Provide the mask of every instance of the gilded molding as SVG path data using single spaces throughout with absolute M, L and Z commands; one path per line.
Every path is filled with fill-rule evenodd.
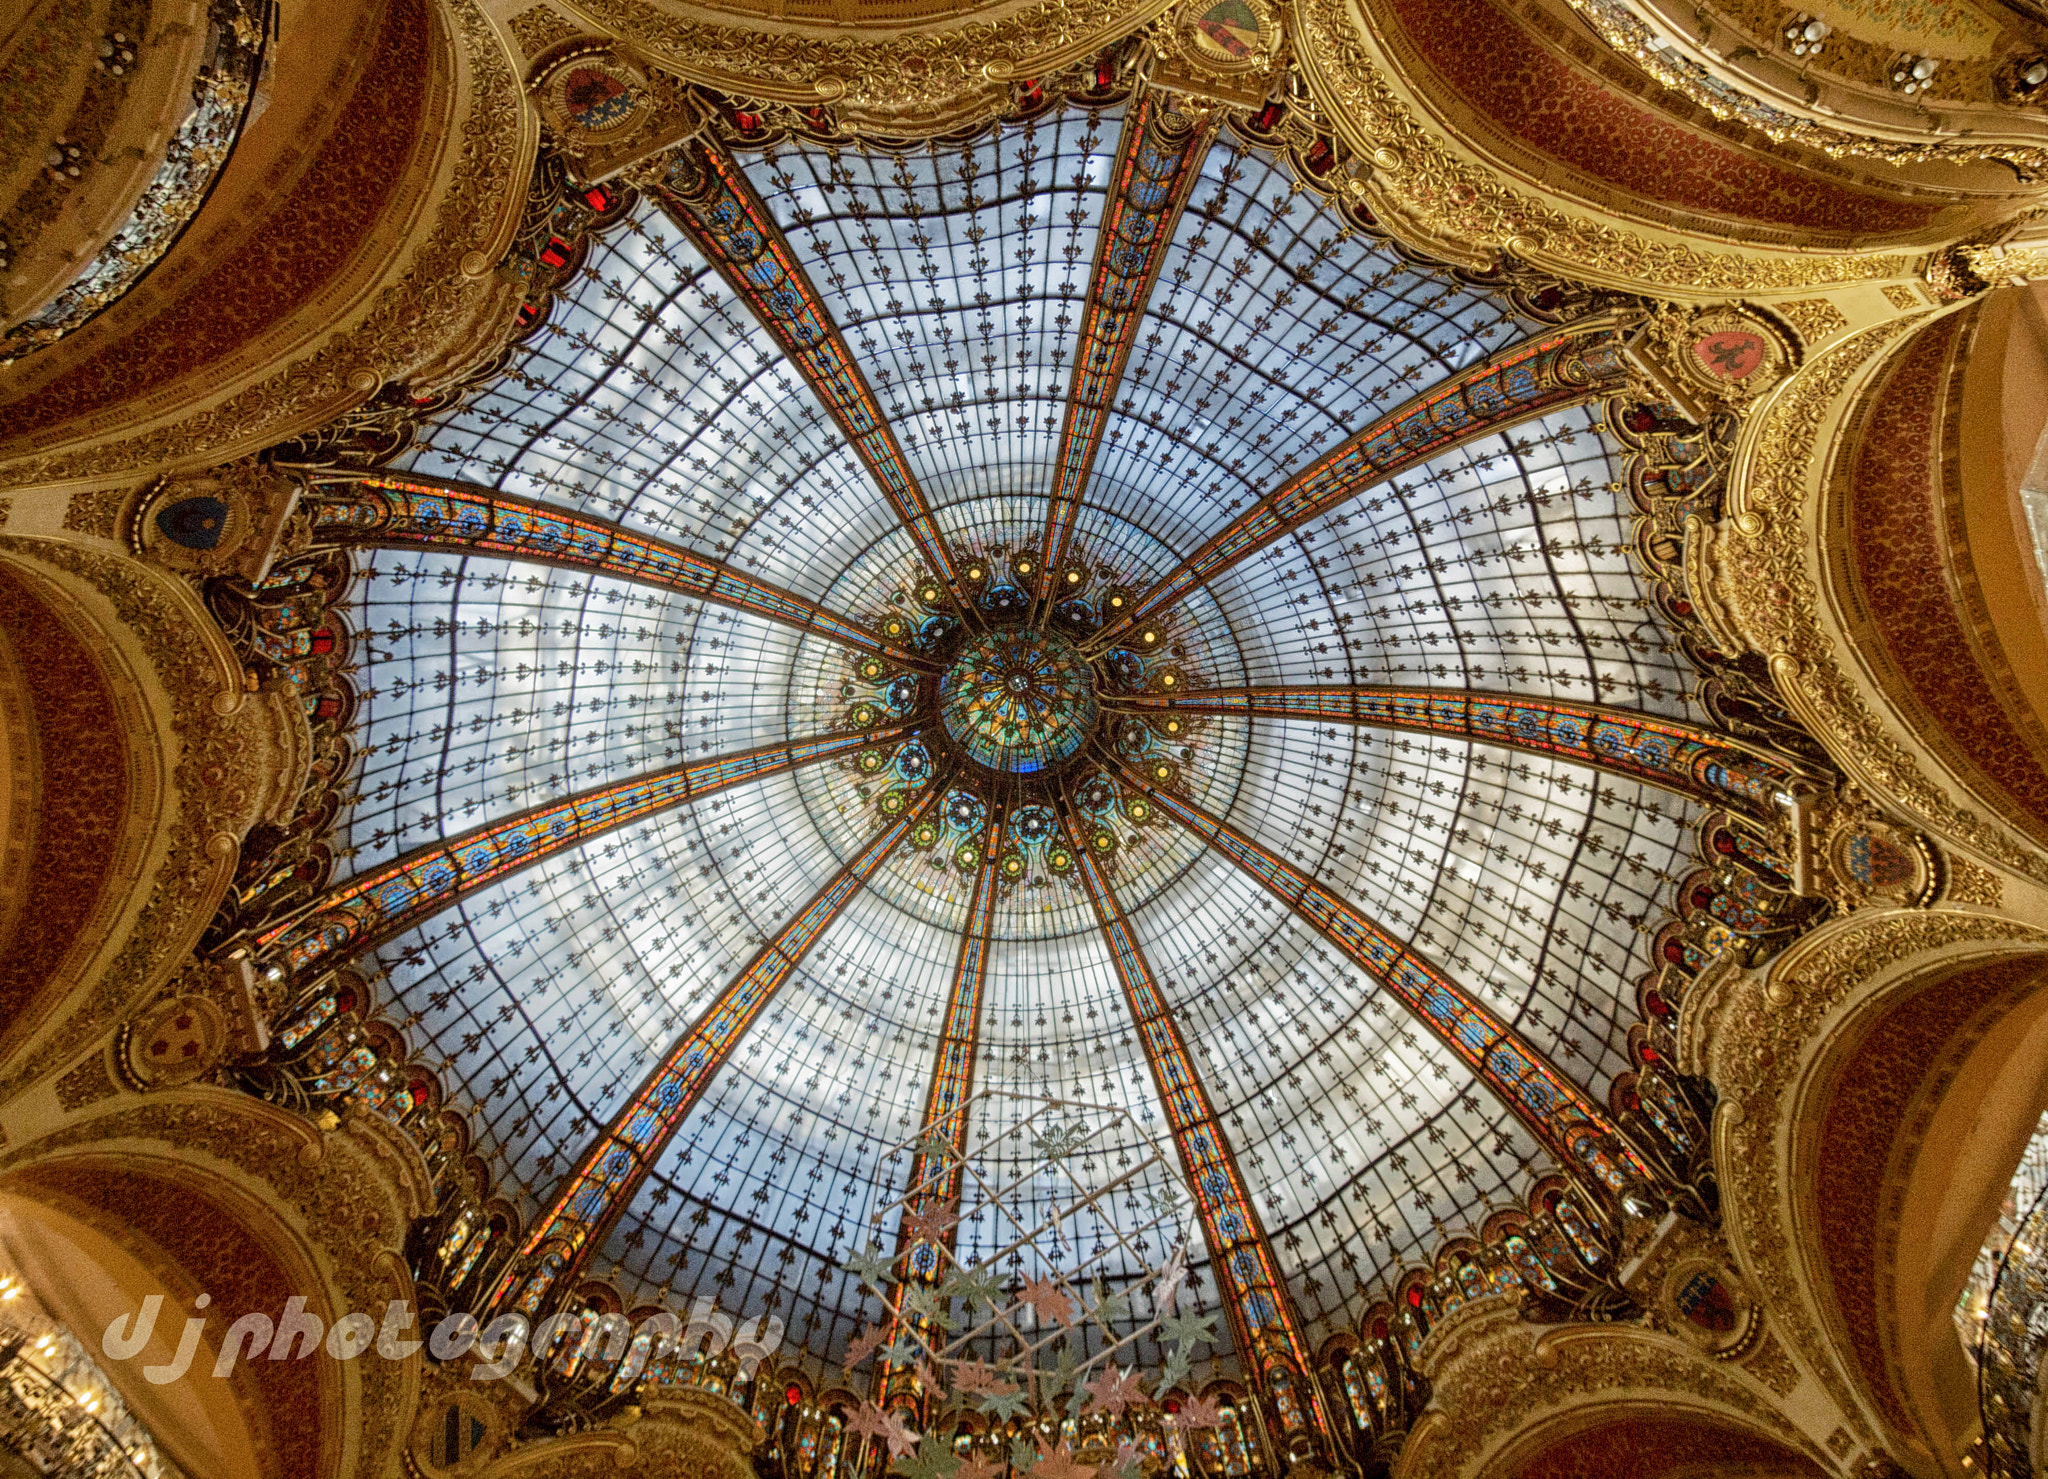
M 171 782 L 177 806 L 165 854 L 126 942 L 89 988 L 74 995 L 71 1016 L 53 1030 L 44 1030 L 28 1055 L 7 1065 L 0 1083 L 0 1102 L 77 1055 L 82 1047 L 133 1011 L 194 943 L 227 884 L 240 837 L 274 795 L 275 725 L 289 720 L 269 704 L 248 702 L 230 683 L 240 675 L 194 627 L 204 615 L 175 598 L 164 577 L 125 557 L 50 540 L 0 536 L 0 552 L 58 569 L 90 585 L 110 602 L 115 616 L 134 636 L 171 701 L 170 727 L 179 751 Z
M 1918 260 L 1910 255 L 1853 253 L 1750 255 L 1702 250 L 1680 242 L 1659 240 L 1562 210 L 1504 183 L 1499 174 L 1461 156 L 1402 101 L 1383 75 L 1361 33 L 1351 0 L 1296 0 L 1297 45 L 1313 90 L 1324 96 L 1331 126 L 1374 166 L 1371 184 L 1360 187 L 1375 211 L 1404 224 L 1437 249 L 1454 242 L 1461 257 L 1483 259 L 1502 253 L 1550 265 L 1594 282 L 1672 292 L 1687 298 L 1906 277 Z
M 1173 0 L 1044 0 L 1002 16 L 938 29 L 908 29 L 889 34 L 818 34 L 727 25 L 681 17 L 646 0 L 580 0 L 577 8 L 600 26 L 637 44 L 675 75 L 743 97 L 802 105 L 833 104 L 847 123 L 923 129 L 946 122 L 965 123 L 996 110 L 1007 100 L 1014 79 L 1042 77 L 1122 39 L 1170 10 Z
M 66 1151 L 136 1159 L 136 1142 L 156 1142 L 171 1151 L 170 1160 L 207 1157 L 268 1188 L 298 1222 L 290 1230 L 312 1242 L 345 1310 L 377 1310 L 392 1298 L 411 1298 L 411 1280 L 398 1253 L 410 1221 L 432 1205 L 421 1197 L 425 1166 L 393 1168 L 388 1136 L 366 1128 L 375 1115 L 350 1115 L 339 1130 L 322 1133 L 309 1123 L 245 1095 L 204 1086 L 165 1093 L 80 1121 L 0 1155 L 0 1175 L 57 1159 Z M 343 1472 L 387 1473 L 418 1397 L 420 1360 L 359 1362 L 354 1422 L 343 1426 L 342 1443 L 356 1443 L 355 1465 L 343 1464 Z
M 1826 1033 L 1828 1021 L 1873 979 L 1913 957 L 1973 942 L 1991 947 L 2048 942 L 2048 932 L 2014 921 L 1942 910 L 1865 912 L 1824 927 L 1795 944 L 1761 977 L 1729 973 L 1687 1002 L 1685 1011 L 1706 1014 L 1684 1057 L 1692 1069 L 1708 1071 L 1721 1097 L 1713 1134 L 1728 1241 L 1780 1333 L 1818 1378 L 1866 1444 L 1877 1438 L 1847 1378 L 1851 1360 L 1826 1333 L 1814 1291 L 1801 1270 L 1813 1262 L 1794 1246 L 1786 1138 L 1797 1128 L 1786 1123 L 1809 1066 L 1810 1052 Z
M 2048 884 L 2048 856 L 2019 844 L 2000 826 L 1957 802 L 1894 736 L 1843 670 L 1834 639 L 1822 626 L 1822 594 L 1811 569 L 1814 555 L 1808 524 L 1827 453 L 1821 447 L 1822 429 L 1845 390 L 1878 357 L 1919 322 L 1901 319 L 1861 331 L 1809 363 L 1768 405 L 1747 455 L 1732 533 L 1713 541 L 1714 589 L 1749 647 L 1768 658 L 1779 693 L 1807 720 L 1809 729 L 1889 799 L 1917 814 L 1939 832 L 2016 872 Z
M 1811 1439 L 1786 1416 L 1763 1388 L 1733 1366 L 1697 1352 L 1676 1338 L 1622 1325 L 1536 1326 L 1522 1321 L 1511 1302 L 1500 1301 L 1486 1319 L 1463 1326 L 1455 1344 L 1444 1346 L 1430 1365 L 1431 1403 L 1410 1433 L 1394 1468 L 1400 1479 L 1444 1479 L 1478 1473 L 1511 1446 L 1568 1410 L 1579 1413 L 1604 1395 L 1629 1391 L 1631 1403 L 1654 1402 L 1661 1408 L 1725 1415 L 1733 1424 L 1760 1431 L 1796 1450 L 1818 1452 Z
M 485 358 L 509 336 L 519 299 L 515 283 L 488 270 L 506 251 L 539 139 L 512 62 L 479 0 L 441 0 L 464 61 L 469 106 L 460 118 L 456 157 L 429 230 L 398 277 L 379 290 L 365 316 L 311 352 L 212 408 L 119 440 L 0 464 L 0 489 L 221 463 L 331 419 L 366 399 L 386 382 L 402 382 L 423 393 Z

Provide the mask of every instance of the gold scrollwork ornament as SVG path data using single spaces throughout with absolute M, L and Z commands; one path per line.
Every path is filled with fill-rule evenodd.
M 1152 73 L 1154 83 L 1182 94 L 1240 106 L 1256 106 L 1269 95 L 1283 58 L 1285 35 L 1278 11 L 1265 0 L 1188 0 L 1160 20 L 1149 32 L 1156 60 Z
M 121 1072 L 135 1087 L 146 1090 L 167 1088 L 194 1081 L 219 1064 L 231 1034 L 228 1016 L 217 1003 L 205 997 L 181 995 L 149 1009 L 124 1027 L 118 1049 Z
M 1741 410 L 1777 385 L 1797 363 L 1797 345 L 1784 330 L 1759 315 L 1729 306 L 1691 312 L 1660 314 L 1649 320 L 1625 348 L 1629 360 L 1688 416 L 1702 423 L 1717 410 Z

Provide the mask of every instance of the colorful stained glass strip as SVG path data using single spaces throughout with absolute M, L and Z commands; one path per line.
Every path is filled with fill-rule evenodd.
M 1168 608 L 1236 562 L 1311 519 L 1450 448 L 1560 406 L 1616 391 L 1625 382 L 1621 346 L 1614 323 L 1602 319 L 1525 342 L 1467 369 L 1366 428 L 1267 496 L 1210 540 L 1137 602 L 1131 614 L 1095 639 L 1098 646 L 1111 644 L 1123 630 Z
M 875 836 L 826 883 L 759 952 L 668 1052 L 571 1172 L 549 1210 L 536 1222 L 521 1251 L 530 1256 L 545 1247 L 562 1254 L 571 1273 L 590 1240 L 630 1200 L 733 1047 L 837 917 L 946 788 L 934 784 L 905 813 Z
M 1222 1128 L 1143 953 L 1109 885 L 1081 838 L 1073 836 L 1070 822 L 1068 838 L 1149 1063 L 1195 1202 L 1212 1258 L 1227 1286 L 1226 1298 L 1244 1370 L 1258 1370 L 1258 1351 L 1278 1344 L 1300 1372 L 1309 1370 L 1297 1315 L 1277 1273 L 1277 1263 Z
M 657 197 L 707 258 L 723 271 L 817 393 L 875 479 L 935 576 L 950 587 L 956 581 L 953 565 L 929 505 L 863 375 L 794 254 L 735 163 L 718 150 L 698 143 L 677 151 L 665 180 L 654 188 Z
M 1508 1027 L 1434 967 L 1411 953 L 1366 917 L 1305 874 L 1201 808 L 1151 786 L 1129 768 L 1121 768 L 1124 783 L 1146 792 L 1165 813 L 1198 835 L 1295 910 L 1422 1020 L 1528 1127 L 1561 1164 L 1573 1164 L 1570 1146 L 1575 1131 L 1610 1133 L 1614 1129 L 1597 1106 Z
M 1146 695 L 1114 699 L 1115 707 L 1355 724 L 1450 735 L 1522 750 L 1555 754 L 1716 804 L 1739 803 L 1753 811 L 1772 812 L 1799 778 L 1787 764 L 1745 748 L 1716 731 L 1625 710 L 1499 695 L 1409 687 L 1323 686 L 1270 687 L 1196 690 L 1172 696 Z
M 919 668 L 930 665 L 907 649 L 890 644 L 851 621 L 718 562 L 618 526 L 481 487 L 443 480 L 378 476 L 327 484 L 310 506 L 318 539 L 357 548 L 427 548 L 488 554 L 591 570 L 625 580 L 671 589 L 721 605 L 733 607 Z
M 993 811 L 982 844 L 982 858 L 965 922 L 954 977 L 942 1015 L 942 1030 L 920 1130 L 920 1148 L 913 1156 L 908 1187 L 919 1188 L 936 1174 L 923 1143 L 937 1136 L 951 1146 L 950 1166 L 924 1193 L 906 1204 L 906 1212 L 937 1206 L 957 1207 L 963 1180 L 968 1122 L 963 1107 L 973 1088 L 981 1000 L 986 980 L 1002 847 L 1001 821 Z M 896 1254 L 900 1279 L 935 1282 L 940 1271 L 939 1251 L 899 1233 Z M 909 1380 L 907 1368 L 891 1364 L 884 1368 L 879 1400 L 884 1404 Z M 889 1293 L 893 1319 L 902 1321 L 901 1282 Z
M 1158 94 L 1146 93 L 1126 117 L 1076 349 L 1074 372 L 1056 461 L 1047 529 L 1041 552 L 1041 578 L 1052 593 L 1102 439 L 1105 424 L 1168 245 L 1214 135 L 1208 122 L 1190 124 Z
M 872 732 L 832 734 L 805 741 L 774 744 L 685 764 L 531 809 L 448 840 L 432 844 L 335 886 L 294 920 L 256 936 L 256 954 L 297 974 L 331 967 L 449 907 L 492 882 L 606 832 L 706 794 L 891 740 L 907 732 L 901 726 Z

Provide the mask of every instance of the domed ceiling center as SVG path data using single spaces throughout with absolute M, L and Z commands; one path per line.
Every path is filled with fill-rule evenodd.
M 1093 731 L 1099 712 L 1092 669 L 1079 651 L 1058 633 L 1028 629 L 997 630 L 968 643 L 941 677 L 938 710 L 947 734 L 975 761 L 992 770 L 1022 774 L 1042 771 L 1068 760 L 1079 751 Z

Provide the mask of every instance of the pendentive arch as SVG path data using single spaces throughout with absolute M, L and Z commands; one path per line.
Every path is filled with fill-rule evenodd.
M 1786 1243 L 1870 1415 L 1904 1448 L 1941 1472 L 1962 1477 L 1959 1459 L 1979 1419 L 1976 1375 L 1953 1318 L 1975 1257 L 1995 1223 L 2021 1156 L 2048 1105 L 2048 938 L 1971 940 L 1880 966 L 1854 983 L 1855 998 L 1833 1014 L 1810 1046 L 1801 1075 L 1780 1112 L 1786 1159 Z

